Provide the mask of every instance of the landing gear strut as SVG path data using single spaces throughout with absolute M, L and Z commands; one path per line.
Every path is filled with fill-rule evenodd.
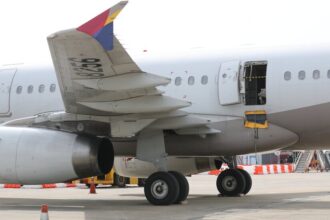
M 187 198 L 189 191 L 189 185 L 187 179 L 180 173 L 173 171 L 169 172 L 157 172 L 151 175 L 146 181 L 144 189 L 145 195 L 147 199 L 151 204 L 156 205 L 169 205 L 175 203 L 179 203 L 183 201 Z
M 153 173 L 145 182 L 144 190 L 146 198 L 151 204 L 156 205 L 169 205 L 175 203 L 179 203 L 185 200 L 189 193 L 189 185 L 187 180 L 184 175 L 178 172 L 174 171 L 168 172 L 166 160 L 167 156 L 165 145 L 164 134 L 162 130 L 154 130 L 150 131 L 146 130 L 146 131 L 140 133 L 138 137 L 137 144 L 137 158 L 144 161 L 151 162 L 160 172 Z

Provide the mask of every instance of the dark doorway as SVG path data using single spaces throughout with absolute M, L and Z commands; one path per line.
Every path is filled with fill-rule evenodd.
M 265 105 L 267 100 L 266 99 L 266 78 L 267 66 L 267 62 L 247 62 L 244 67 L 245 89 L 245 104 L 248 105 Z

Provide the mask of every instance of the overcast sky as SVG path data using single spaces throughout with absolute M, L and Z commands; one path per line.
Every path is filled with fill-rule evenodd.
M 199 47 L 210 47 L 225 48 L 254 45 L 313 44 L 330 43 L 330 29 L 329 25 L 330 19 L 330 2 L 325 0 L 131 0 L 127 6 L 117 19 L 115 23 L 115 32 L 131 53 L 137 53 L 146 50 L 160 50 L 174 51 L 179 48 L 185 49 Z M 37 63 L 50 61 L 50 57 L 46 37 L 50 34 L 57 31 L 77 27 L 119 1 L 113 0 L 22 0 L 5 0 L 0 2 L 0 25 L 1 29 L 0 52 L 0 63 L 32 62 Z

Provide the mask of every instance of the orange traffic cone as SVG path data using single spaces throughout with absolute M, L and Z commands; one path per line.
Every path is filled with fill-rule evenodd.
M 90 185 L 90 194 L 96 194 L 96 188 L 93 178 L 92 181 Z
M 48 211 L 48 205 L 42 205 L 41 210 L 40 220 L 49 220 Z

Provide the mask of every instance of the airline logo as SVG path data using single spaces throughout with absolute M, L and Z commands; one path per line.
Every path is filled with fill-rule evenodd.
M 117 4 L 111 8 L 105 11 L 99 15 L 84 24 L 77 28 L 77 30 L 87 34 L 91 36 L 97 40 L 102 46 L 105 50 L 109 51 L 113 49 L 113 22 L 114 20 L 125 6 L 126 6 L 127 2 L 128 1 L 122 1 Z

